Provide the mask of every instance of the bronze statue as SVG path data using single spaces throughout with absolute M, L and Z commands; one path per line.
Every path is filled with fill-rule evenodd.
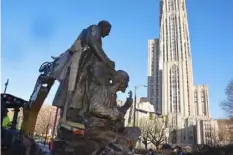
M 58 130 L 59 135 L 58 138 L 60 140 L 58 148 L 62 151 L 56 154 L 67 154 L 65 150 L 70 150 L 75 154 L 94 154 L 102 154 L 108 152 L 107 154 L 118 154 L 127 155 L 133 153 L 129 150 L 133 141 L 137 140 L 140 135 L 140 129 L 135 127 L 124 127 L 124 117 L 127 111 L 131 106 L 133 102 L 132 97 L 132 91 L 129 92 L 129 96 L 123 106 L 117 107 L 116 94 L 119 91 L 124 92 L 128 86 L 129 76 L 125 71 L 120 70 L 116 71 L 115 68 L 115 63 L 107 57 L 102 48 L 102 38 L 109 35 L 111 28 L 111 24 L 106 21 L 101 21 L 96 25 L 92 25 L 83 30 L 71 48 L 54 60 L 54 66 L 52 72 L 53 77 L 59 81 L 60 85 L 54 99 L 53 105 L 61 108 L 62 114 L 60 120 L 60 127 Z M 74 135 L 74 131 L 79 131 L 78 134 Z
M 83 122 L 83 116 L 87 109 L 87 94 L 89 90 L 88 86 L 93 82 L 97 84 L 97 85 L 106 84 L 106 78 L 111 75 L 105 72 L 106 68 L 111 68 L 113 71 L 115 67 L 115 63 L 109 59 L 102 49 L 102 40 L 101 38 L 109 35 L 111 28 L 111 24 L 106 21 L 102 21 L 95 25 L 89 26 L 88 28 L 83 30 L 77 40 L 71 48 L 71 51 L 78 51 L 79 47 L 79 43 L 81 43 L 81 47 L 88 49 L 81 55 L 77 74 L 76 83 L 70 84 L 70 88 L 74 86 L 71 99 L 70 100 L 69 106 L 67 110 L 67 119 L 71 121 L 79 122 Z M 90 70 L 95 70 L 96 76 L 101 76 L 98 78 L 96 78 L 96 81 L 93 81 L 90 74 L 89 76 Z M 103 64 L 101 69 L 96 70 L 95 66 L 99 64 Z
M 98 85 L 106 85 L 114 72 L 115 63 L 109 59 L 105 53 L 102 48 L 102 38 L 108 36 L 111 30 L 111 24 L 106 21 L 101 21 L 96 25 L 92 25 L 87 28 L 83 30 L 71 48 L 69 49 L 63 54 L 58 58 L 54 61 L 64 60 L 60 64 L 67 64 L 61 69 L 53 74 L 61 79 L 60 85 L 53 102 L 53 105 L 64 109 L 65 104 L 68 102 L 67 113 L 67 119 L 71 121 L 79 122 L 83 122 L 82 114 L 85 113 L 85 108 L 87 97 L 88 86 L 92 77 L 88 74 L 89 70 L 94 70 L 95 76 L 97 77 L 95 83 Z M 59 77 L 64 76 L 61 78 Z
M 63 128 L 63 137 L 59 137 L 65 141 L 66 141 L 66 147 L 68 147 L 76 153 L 81 154 L 82 149 L 83 154 L 87 154 L 91 152 L 96 152 L 93 154 L 100 154 L 107 151 L 107 154 L 115 153 L 124 155 L 131 154 L 129 149 L 131 146 L 131 142 L 133 139 L 131 135 L 132 133 L 139 134 L 139 129 L 131 128 L 124 128 L 124 116 L 127 110 L 129 109 L 133 102 L 132 97 L 132 93 L 130 90 L 128 99 L 122 107 L 118 107 L 116 101 L 116 92 L 120 91 L 125 92 L 126 88 L 128 87 L 129 77 L 127 73 L 120 70 L 116 72 L 116 73 L 112 80 L 114 80 L 112 84 L 108 86 L 97 86 L 90 90 L 88 97 L 90 101 L 89 104 L 89 109 L 87 115 L 87 120 L 85 126 L 84 136 L 73 135 L 73 133 Z M 63 152 L 59 154 L 66 154 L 66 152 Z M 90 144 L 88 147 L 84 144 Z
M 129 92 L 129 96 L 126 101 L 124 105 L 120 107 L 117 106 L 116 99 L 116 94 L 118 91 L 125 92 L 126 88 L 128 87 L 129 77 L 127 73 L 121 70 L 118 70 L 113 78 L 113 84 L 110 86 L 99 86 L 93 89 L 90 95 L 90 102 L 87 121 L 86 126 L 86 136 L 90 139 L 97 142 L 103 147 L 101 148 L 102 152 L 106 152 L 106 149 L 111 152 L 117 152 L 120 154 L 130 154 L 130 149 L 133 140 L 135 140 L 134 136 L 136 135 L 136 140 L 140 135 L 140 130 L 137 128 L 124 128 L 124 117 L 127 111 L 131 106 L 133 102 L 132 97 L 132 91 Z M 133 137 L 131 132 L 136 132 Z M 99 149 L 97 152 L 100 153 Z
M 113 84 L 110 86 L 98 86 L 92 90 L 91 90 L 89 98 L 90 98 L 90 101 L 88 113 L 88 119 L 87 128 L 90 129 L 96 130 L 97 129 L 101 130 L 104 129 L 109 129 L 112 121 L 117 121 L 123 119 L 127 109 L 124 107 L 130 107 L 132 104 L 132 102 L 126 102 L 124 106 L 120 107 L 121 108 L 117 107 L 116 98 L 116 93 L 119 91 L 125 92 L 125 89 L 128 87 L 129 77 L 127 73 L 123 71 L 117 71 L 116 74 L 113 79 Z

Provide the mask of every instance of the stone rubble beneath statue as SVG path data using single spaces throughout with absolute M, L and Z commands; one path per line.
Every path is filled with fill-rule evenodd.
M 58 57 L 54 58 L 54 64 L 52 72 L 53 77 L 60 82 L 60 84 L 53 102 L 53 106 L 59 107 L 61 111 L 61 115 L 57 132 L 57 139 L 54 145 L 54 155 L 64 155 L 68 154 L 77 155 L 129 155 L 133 154 L 130 150 L 134 147 L 137 140 L 141 133 L 140 129 L 136 127 L 124 127 L 124 117 L 127 111 L 132 105 L 132 91 L 129 92 L 129 96 L 123 106 L 118 107 L 116 101 L 116 93 L 119 91 L 124 92 L 128 86 L 129 78 L 127 72 L 121 70 L 115 71 L 115 62 L 110 60 L 103 50 L 102 45 L 102 38 L 109 35 L 111 28 L 111 24 L 106 21 L 101 21 L 96 25 L 92 25 L 82 31 L 81 33 L 70 49 L 69 49 Z

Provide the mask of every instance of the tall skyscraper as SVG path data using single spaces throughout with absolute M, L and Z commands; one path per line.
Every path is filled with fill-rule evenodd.
M 155 108 L 156 113 L 168 116 L 170 126 L 169 127 L 171 131 L 176 131 L 172 138 L 170 135 L 170 141 L 174 143 L 186 143 L 190 144 L 197 143 L 201 143 L 205 140 L 200 140 L 203 131 L 199 130 L 203 127 L 197 127 L 197 123 L 202 120 L 210 120 L 206 122 L 211 123 L 209 111 L 209 105 L 208 90 L 207 86 L 194 86 L 193 81 L 192 59 L 191 55 L 190 40 L 188 26 L 186 6 L 185 0 L 160 0 L 160 34 L 159 39 L 153 39 L 148 41 L 148 97 L 151 103 L 153 103 Z

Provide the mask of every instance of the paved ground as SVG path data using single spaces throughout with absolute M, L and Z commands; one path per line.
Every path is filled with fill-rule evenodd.
M 51 155 L 51 153 L 49 149 L 48 145 L 44 145 L 46 146 L 42 145 L 44 144 L 38 143 L 38 145 L 42 151 L 43 153 L 43 155 Z

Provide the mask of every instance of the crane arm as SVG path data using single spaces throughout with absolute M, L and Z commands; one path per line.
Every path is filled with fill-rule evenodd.
M 51 72 L 53 67 L 53 63 L 47 62 L 46 62 L 42 64 L 39 70 L 40 74 L 35 85 L 34 91 L 33 92 L 30 98 L 28 103 L 23 109 L 23 120 L 21 128 L 22 133 L 24 134 L 33 135 L 36 123 L 37 117 L 41 107 L 43 104 L 49 92 L 55 81 L 55 79 L 51 76 Z

